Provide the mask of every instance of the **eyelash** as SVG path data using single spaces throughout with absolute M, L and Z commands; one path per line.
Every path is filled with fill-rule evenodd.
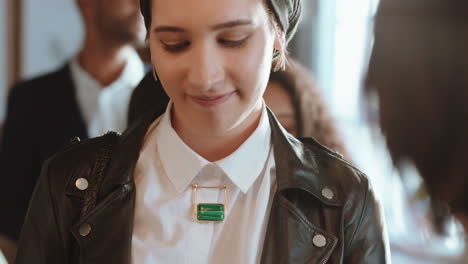
M 172 53 L 176 53 L 184 51 L 190 44 L 190 43 L 191 42 L 187 41 L 181 43 L 170 45 L 166 44 L 161 41 L 163 48 L 167 51 Z M 233 41 L 223 39 L 219 39 L 218 42 L 219 43 L 224 46 L 228 48 L 240 48 L 244 46 L 247 42 L 250 36 L 242 39 L 241 40 Z
M 161 42 L 163 46 L 164 49 L 169 52 L 176 53 L 181 51 L 185 49 L 190 43 L 191 42 L 186 41 L 184 42 L 171 45 L 166 44 L 162 42 Z

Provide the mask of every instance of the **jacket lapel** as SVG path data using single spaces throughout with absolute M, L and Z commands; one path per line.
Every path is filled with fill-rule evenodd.
M 298 209 L 281 194 L 277 194 L 273 202 L 263 248 L 261 264 L 274 263 L 326 263 L 338 241 L 336 237 L 324 231 L 310 223 L 300 210 Z
M 301 143 L 293 138 L 289 138 L 273 115 L 269 112 L 270 123 L 272 128 L 272 139 L 275 145 L 275 156 L 278 190 L 273 201 L 267 228 L 262 255 L 261 263 L 326 263 L 338 241 L 334 235 L 328 233 L 311 223 L 301 210 L 284 195 L 285 190 L 300 189 L 316 197 L 327 205 L 336 206 L 342 205 L 339 195 L 330 200 L 324 200 L 318 192 L 317 186 L 310 183 L 310 177 L 318 177 L 318 170 L 314 163 L 304 163 L 301 158 L 305 155 L 311 155 Z M 156 118 L 162 114 L 159 110 L 154 113 L 141 118 L 136 122 L 122 135 L 119 143 L 113 153 L 109 167 L 98 194 L 98 202 L 95 208 L 82 217 L 72 226 L 71 231 L 79 246 L 80 262 L 89 263 L 130 263 L 135 199 L 135 186 L 133 180 L 133 173 L 147 129 Z M 114 252 L 104 256 L 101 252 Z
M 38 153 L 40 159 L 38 162 L 44 161 L 53 154 L 68 144 L 71 139 L 78 136 L 82 139 L 88 138 L 86 126 L 81 114 L 75 93 L 76 88 L 72 80 L 68 63 L 52 76 L 48 87 L 39 87 L 39 90 L 45 90 L 47 98 L 45 102 L 40 101 L 45 104 L 37 114 L 38 120 L 33 120 L 37 127 L 34 132 L 39 134 L 37 136 L 39 146 Z
M 126 264 L 130 263 L 131 251 L 131 240 L 133 228 L 134 188 L 133 183 L 128 183 L 117 188 L 107 195 L 104 199 L 99 202 L 95 208 L 73 225 L 71 231 L 77 242 L 79 247 L 79 263 L 105 263 Z M 109 254 L 103 254 L 103 252 L 113 252 Z
M 133 172 L 137 162 L 147 129 L 155 118 L 162 113 L 157 112 L 142 118 L 129 127 L 126 131 L 120 138 L 112 154 L 111 159 L 103 180 L 99 188 L 97 203 L 95 207 L 84 215 L 79 218 L 79 220 L 72 225 L 71 232 L 75 238 L 79 247 L 79 263 L 106 263 L 125 264 L 130 263 L 135 201 L 135 185 L 133 179 Z M 112 254 L 102 254 L 102 252 L 112 252 Z
M 285 132 L 270 110 L 269 117 L 272 130 L 272 141 L 275 147 L 275 159 L 278 190 L 273 201 L 269 218 L 262 254 L 261 263 L 326 263 L 338 241 L 337 237 L 314 225 L 294 203 L 285 196 L 285 192 L 304 192 L 316 198 L 325 204 L 331 206 L 342 206 L 341 197 L 337 195 L 331 199 L 325 199 L 320 195 L 321 185 L 327 186 L 327 182 L 321 175 L 312 152 L 300 142 Z

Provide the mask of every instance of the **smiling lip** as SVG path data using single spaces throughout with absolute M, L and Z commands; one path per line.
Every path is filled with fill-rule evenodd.
M 190 98 L 196 103 L 200 105 L 205 107 L 209 107 L 216 106 L 222 104 L 228 100 L 233 93 L 234 95 L 234 91 L 232 92 L 231 92 L 219 95 L 211 96 L 195 96 L 189 95 Z

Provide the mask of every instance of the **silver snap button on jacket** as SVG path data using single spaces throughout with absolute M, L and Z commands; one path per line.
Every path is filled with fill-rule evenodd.
M 87 189 L 89 185 L 88 181 L 84 178 L 78 178 L 75 183 L 75 185 L 79 190 L 83 190 L 82 191 Z
M 332 190 L 328 188 L 323 188 L 321 192 L 322 196 L 329 200 L 331 200 L 334 196 L 334 194 Z
M 343 159 L 344 158 L 343 154 L 339 153 L 341 152 L 336 151 L 335 152 L 339 157 Z
M 78 229 L 80 235 L 83 236 L 83 237 L 88 235 L 91 231 L 91 226 L 88 224 L 83 224 L 79 227 L 79 231 Z
M 317 247 L 324 247 L 326 244 L 326 238 L 322 235 L 315 235 L 313 238 L 313 244 Z

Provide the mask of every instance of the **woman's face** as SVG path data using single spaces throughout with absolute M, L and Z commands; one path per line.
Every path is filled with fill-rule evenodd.
M 264 94 L 264 99 L 267 105 L 275 115 L 283 127 L 292 135 L 297 136 L 297 124 L 295 112 L 291 97 L 284 87 L 279 83 L 275 81 L 269 82 L 266 90 Z
M 175 116 L 182 116 L 186 119 L 198 124 L 225 131 L 236 127 L 260 109 L 262 96 L 268 81 L 274 47 L 279 48 L 279 42 L 276 37 L 276 33 L 262 0 L 152 0 L 152 21 L 149 38 L 153 65 L 164 88 L 173 103 Z

